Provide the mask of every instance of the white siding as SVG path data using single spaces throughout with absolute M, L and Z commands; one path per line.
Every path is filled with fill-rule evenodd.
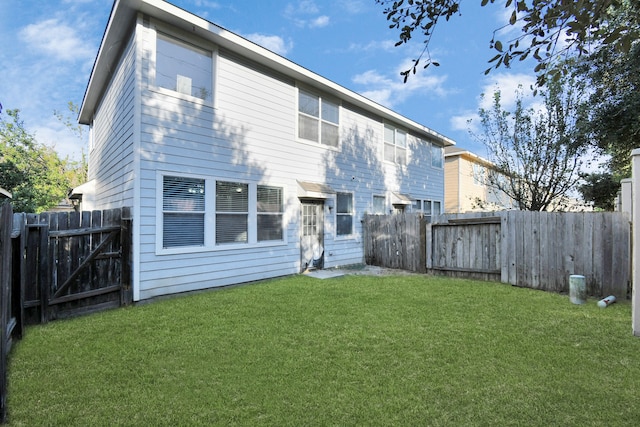
M 224 51 L 214 53 L 214 105 L 165 90 L 157 90 L 152 83 L 155 31 L 152 23 L 144 27 L 140 26 L 140 46 L 131 37 L 99 106 L 93 123 L 94 147 L 90 154 L 90 178 L 96 178 L 98 208 L 134 206 L 138 250 L 135 261 L 138 280 L 135 294 L 141 299 L 167 294 L 226 285 L 297 273 L 300 269 L 300 204 L 297 181 L 325 183 L 338 192 L 352 193 L 354 198 L 353 235 L 336 236 L 336 212 L 325 207 L 325 268 L 363 262 L 362 228 L 360 220 L 365 212 L 372 212 L 372 195 L 388 195 L 392 192 L 406 193 L 417 199 L 443 200 L 443 170 L 430 167 L 429 144 L 408 136 L 408 165 L 401 166 L 383 161 L 383 120 L 344 103 L 340 109 L 340 146 L 336 149 L 297 140 L 297 93 L 296 82 Z M 162 249 L 158 242 L 161 225 L 161 174 L 193 175 L 201 177 L 273 185 L 284 188 L 285 212 L 285 241 L 271 244 L 248 244 L 242 247 L 211 246 L 183 251 Z M 141 86 L 136 88 L 136 47 L 142 61 L 138 66 Z M 134 198 L 134 180 L 139 189 L 139 198 Z M 140 145 L 134 151 L 134 140 Z
M 133 182 L 134 178 L 133 165 L 134 119 L 136 81 L 135 64 L 135 57 L 136 48 L 133 35 L 128 41 L 119 62 L 96 111 L 92 125 L 93 141 L 92 148 L 89 154 L 89 180 L 95 179 L 95 205 L 85 207 L 89 209 L 106 209 L 124 206 L 133 206 Z

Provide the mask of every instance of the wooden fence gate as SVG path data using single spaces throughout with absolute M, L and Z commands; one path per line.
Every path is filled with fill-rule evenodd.
M 470 218 L 452 219 L 446 222 L 427 224 L 426 229 L 427 270 L 441 274 L 495 281 L 501 281 L 501 218 L 495 216 Z
M 72 212 L 51 212 L 39 214 L 14 214 L 14 227 L 17 222 L 23 228 L 24 240 L 22 259 L 29 268 L 24 269 L 24 309 L 27 323 L 43 323 L 50 320 L 78 315 L 129 304 L 132 298 L 130 280 L 131 223 L 129 208 L 102 211 Z

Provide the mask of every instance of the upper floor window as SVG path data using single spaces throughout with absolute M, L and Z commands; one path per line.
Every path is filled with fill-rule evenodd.
M 157 32 L 156 47 L 156 86 L 174 91 L 183 94 L 199 98 L 206 101 L 212 101 L 212 52 L 203 49 Z
M 337 147 L 339 142 L 339 105 L 312 93 L 300 89 L 298 100 L 298 136 L 299 138 L 316 142 L 333 147 Z
M 405 165 L 407 161 L 407 133 L 390 125 L 385 124 L 384 131 L 384 158 L 386 161 L 393 162 L 400 165 Z
M 443 148 L 438 146 L 432 143 L 431 148 L 431 163 L 433 167 L 442 168 L 443 168 L 444 161 L 443 152 Z

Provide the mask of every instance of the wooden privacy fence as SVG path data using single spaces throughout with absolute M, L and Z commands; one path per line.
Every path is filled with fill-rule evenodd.
M 38 214 L 14 214 L 14 228 L 19 225 L 23 239 L 22 252 L 19 256 L 28 268 L 24 268 L 23 287 L 25 316 L 27 323 L 46 322 L 53 319 L 73 316 L 128 304 L 132 299 L 130 279 L 131 224 L 129 208 L 98 211 L 74 212 L 50 212 Z
M 592 296 L 604 296 L 612 294 L 619 298 L 630 298 L 630 270 L 631 248 L 629 215 L 622 213 L 563 213 L 508 211 L 488 214 L 458 214 L 435 217 L 433 223 L 428 223 L 418 215 L 401 215 L 378 217 L 364 216 L 365 260 L 368 264 L 419 271 L 421 267 L 414 267 L 423 256 L 420 247 L 424 247 L 425 271 L 446 275 L 499 281 L 513 285 L 558 292 L 569 292 L 569 275 L 576 274 L 585 276 L 588 294 Z M 423 228 L 425 233 L 410 237 L 405 230 L 415 230 Z M 414 257 L 414 260 L 398 260 L 400 256 Z
M 426 222 L 417 215 L 365 215 L 363 220 L 365 264 L 374 265 L 419 272 L 426 272 L 426 249 L 424 239 Z
M 79 315 L 131 303 L 130 277 L 131 223 L 129 208 L 87 212 L 56 212 L 37 214 L 13 213 L 9 203 L 4 203 L 0 211 L 0 372 L 0 424 L 6 421 L 6 390 L 7 380 L 6 361 L 13 339 L 21 339 L 25 323 L 47 322 L 52 319 Z

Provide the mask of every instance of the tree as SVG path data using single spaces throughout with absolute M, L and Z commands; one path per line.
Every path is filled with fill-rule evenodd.
M 67 163 L 59 158 L 57 154 L 52 148 L 38 143 L 33 135 L 26 130 L 17 110 L 8 109 L 6 113 L 7 118 L 0 116 L 0 186 L 11 192 L 14 211 L 33 212 L 40 212 L 55 206 L 65 198 L 70 187 L 70 174 L 67 168 Z
M 640 6 L 636 0 L 584 0 L 578 1 L 556 0 L 506 0 L 505 7 L 511 10 L 510 18 L 503 27 L 520 26 L 521 30 L 519 36 L 505 42 L 495 38 L 499 29 L 495 29 L 488 45 L 497 52 L 488 62 L 494 65 L 484 72 L 502 66 L 509 67 L 513 60 L 523 60 L 530 56 L 538 62 L 534 69 L 538 74 L 538 82 L 541 86 L 548 77 L 556 78 L 566 71 L 559 60 L 574 55 L 580 56 L 589 53 L 591 47 L 605 45 L 618 52 L 625 53 L 629 51 L 634 40 L 640 38 Z M 423 34 L 425 46 L 421 54 L 414 60 L 411 68 L 402 72 L 406 81 L 410 73 L 415 73 L 420 62 L 424 60 L 424 67 L 440 65 L 432 61 L 429 52 L 430 41 L 438 22 L 443 18 L 448 22 L 453 16 L 461 14 L 461 0 L 375 0 L 383 6 L 390 28 L 399 30 L 399 39 L 395 46 L 410 42 L 415 32 Z M 496 0 L 481 0 L 481 5 L 495 4 Z
M 544 104 L 542 111 L 535 111 L 531 108 L 527 109 L 523 106 L 523 92 L 521 87 L 517 92 L 515 107 L 513 113 L 503 110 L 501 103 L 501 94 L 499 90 L 494 93 L 492 108 L 479 110 L 482 134 L 474 136 L 486 146 L 488 160 L 493 163 L 493 168 L 488 171 L 488 185 L 496 190 L 504 193 L 516 202 L 519 209 L 532 211 L 559 210 L 563 201 L 578 182 L 584 145 L 577 128 L 586 115 L 579 103 L 581 89 L 579 85 L 561 80 L 550 85 L 549 89 L 542 93 Z
M 85 126 L 78 124 L 75 118 L 78 116 L 80 109 L 78 105 L 71 101 L 69 101 L 67 105 L 67 109 L 66 114 L 54 109 L 54 114 L 59 121 L 75 136 L 81 141 L 85 142 L 84 135 Z M 69 173 L 70 182 L 73 187 L 75 187 L 86 182 L 88 178 L 88 163 L 85 151 L 82 148 L 80 161 L 73 161 L 68 159 L 65 159 Z
M 606 173 L 593 173 L 581 175 L 585 183 L 577 187 L 585 201 L 593 203 L 594 208 L 612 212 L 614 208 L 614 202 L 620 187 L 620 181 L 614 178 L 613 174 L 605 172 Z
M 589 101 L 591 112 L 590 119 L 584 131 L 589 135 L 594 144 L 601 152 L 610 156 L 609 166 L 610 172 L 619 178 L 631 176 L 630 157 L 631 150 L 640 146 L 640 81 L 640 43 L 636 43 L 628 53 L 620 53 L 608 48 L 603 48 L 583 62 L 576 69 L 576 74 L 585 77 L 592 91 Z

